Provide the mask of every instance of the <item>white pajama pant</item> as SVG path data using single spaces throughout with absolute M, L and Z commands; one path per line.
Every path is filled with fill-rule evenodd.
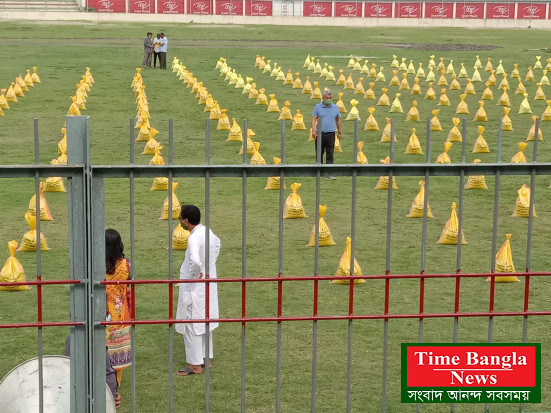
M 207 333 L 199 335 L 194 334 L 192 323 L 190 323 L 185 325 L 184 340 L 187 363 L 193 365 L 200 365 L 205 363 L 205 348 Z M 209 342 L 209 359 L 213 359 L 213 348 L 212 331 L 208 332 Z

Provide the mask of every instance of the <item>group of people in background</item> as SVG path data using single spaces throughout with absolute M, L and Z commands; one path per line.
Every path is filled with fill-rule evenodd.
M 166 57 L 168 41 L 166 37 L 162 32 L 157 34 L 155 39 L 152 38 L 152 33 L 149 31 L 143 41 L 144 47 L 144 57 L 143 61 L 142 66 L 149 68 L 157 68 L 157 59 L 159 62 L 159 69 L 166 69 Z M 153 61 L 153 67 L 152 64 L 152 59 Z

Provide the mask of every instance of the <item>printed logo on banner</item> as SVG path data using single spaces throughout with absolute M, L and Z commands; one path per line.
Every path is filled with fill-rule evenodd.
M 545 12 L 545 5 L 523 4 L 518 4 L 519 15 L 521 15 L 516 18 L 527 19 L 543 19 Z
M 114 11 L 112 7 L 113 7 L 114 3 L 113 3 L 109 0 L 99 0 L 97 4 L 97 11 L 100 12 L 112 12 Z
M 179 4 L 173 1 L 170 0 L 163 3 L 163 13 L 168 14 L 177 14 L 179 13 L 178 8 Z
M 494 6 L 489 6 L 487 11 L 488 17 L 493 18 L 509 18 L 510 9 L 509 5 L 492 5 Z
M 358 6 L 357 8 L 358 3 L 354 2 L 336 2 L 335 13 L 336 17 L 358 17 L 360 13 L 358 13 Z
M 142 0 L 138 0 L 133 3 L 134 4 L 134 8 L 133 12 L 136 13 L 150 13 L 150 5 L 149 1 Z
M 391 4 L 365 3 L 365 13 L 364 17 L 391 17 Z
M 456 3 L 456 18 L 475 19 L 480 19 L 484 17 L 484 5 L 481 3 L 468 4 L 464 4 Z
M 309 6 L 310 11 L 309 16 L 314 17 L 323 17 L 328 16 L 327 12 L 326 11 L 326 4 L 314 3 Z
M 210 14 L 210 3 L 206 1 L 196 1 L 192 3 L 191 8 L 191 13 L 194 14 Z
M 227 2 L 219 5 L 219 6 L 221 9 L 221 14 L 228 15 L 235 15 L 236 13 L 237 5 L 232 2 Z
M 251 13 L 252 15 L 261 16 L 266 16 L 268 8 L 266 4 L 260 3 L 252 3 L 251 6 Z
M 440 3 L 425 3 L 425 17 L 432 18 L 453 18 L 453 4 L 451 3 L 444 4 Z
M 410 4 L 408 5 L 404 5 L 400 7 L 400 15 L 397 17 L 408 18 L 416 18 L 420 17 L 419 8 L 417 5 Z
M 401 343 L 402 368 L 401 375 L 401 402 L 407 403 L 539 403 L 541 399 L 541 344 L 536 343 L 508 344 L 503 343 L 479 344 Z

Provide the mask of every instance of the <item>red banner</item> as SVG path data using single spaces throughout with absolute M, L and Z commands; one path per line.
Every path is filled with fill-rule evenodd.
M 456 3 L 456 18 L 471 19 L 480 19 L 484 18 L 484 3 Z
M 421 3 L 396 3 L 395 8 L 395 17 L 404 18 L 421 18 Z
M 375 17 L 392 18 L 392 3 L 372 3 L 366 2 L 364 6 L 364 17 Z
M 216 15 L 243 15 L 243 5 L 242 0 L 216 0 Z
M 125 0 L 87 0 L 87 7 L 94 8 L 96 12 L 107 13 L 117 12 L 118 13 L 122 13 L 126 12 L 126 4 Z
M 545 19 L 545 15 L 546 5 L 545 3 L 541 4 L 525 3 L 518 3 L 517 15 L 517 19 Z
M 212 4 L 212 0 L 188 0 L 188 8 L 187 13 L 189 14 L 208 15 L 212 14 L 213 7 Z
M 272 16 L 272 0 L 267 1 L 259 0 L 246 0 L 246 4 L 245 13 L 246 16 Z
M 162 14 L 184 14 L 184 0 L 157 0 L 157 13 Z
M 129 3 L 129 12 L 132 13 L 140 13 L 147 14 L 154 13 L 154 4 L 152 0 L 130 0 Z
M 449 19 L 453 18 L 453 3 L 425 3 L 424 16 L 426 18 L 449 18 Z
M 507 19 L 514 18 L 514 4 L 504 3 L 488 3 L 486 10 L 486 19 Z
M 361 6 L 362 8 L 362 2 L 342 1 L 337 1 L 335 4 L 335 17 L 361 17 L 362 13 Z
M 307 1 L 303 1 L 303 16 L 308 17 L 332 17 L 332 2 L 325 1 L 319 2 Z

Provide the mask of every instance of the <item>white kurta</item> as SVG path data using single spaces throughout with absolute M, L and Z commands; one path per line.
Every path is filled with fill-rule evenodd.
M 199 224 L 192 230 L 188 240 L 188 246 L 185 254 L 185 258 L 180 270 L 180 279 L 199 279 L 201 273 L 206 277 L 205 261 L 206 229 L 204 225 Z M 179 294 L 176 319 L 205 319 L 206 301 L 206 283 L 183 283 L 179 285 Z M 220 239 L 209 229 L 209 269 L 208 274 L 211 279 L 217 277 L 216 262 L 221 246 Z M 209 292 L 209 318 L 219 319 L 217 287 L 217 283 L 210 283 Z M 196 335 L 205 334 L 205 323 L 191 323 L 193 331 Z M 178 323 L 175 328 L 177 332 L 184 334 L 186 329 L 186 324 Z M 208 323 L 210 332 L 218 326 L 218 322 Z M 191 306 L 191 314 L 188 313 L 188 306 Z

